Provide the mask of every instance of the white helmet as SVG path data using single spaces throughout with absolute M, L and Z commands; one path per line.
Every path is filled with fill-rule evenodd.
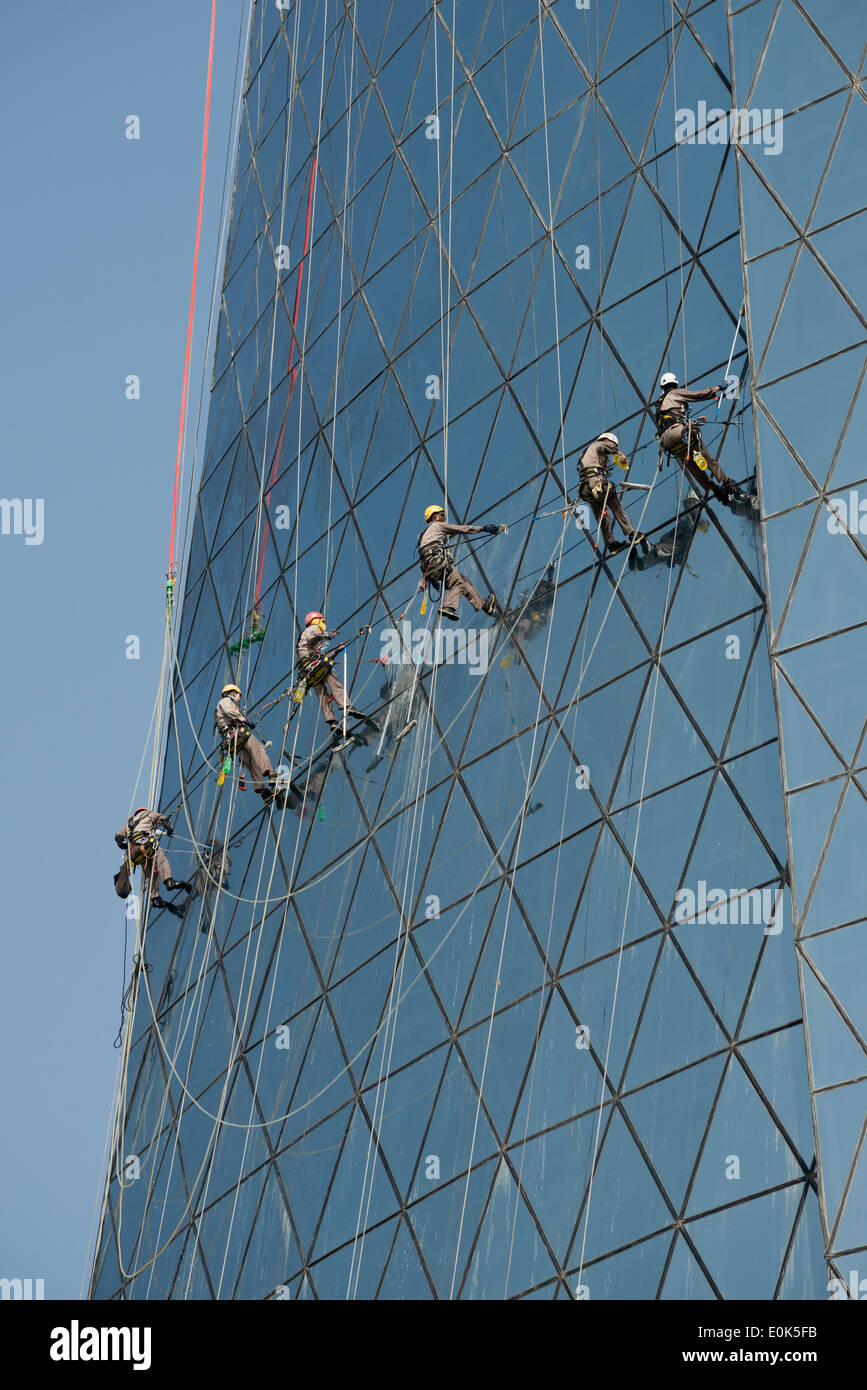
M 613 433 L 604 431 L 599 434 L 598 438 L 610 441 L 619 449 L 619 442 L 618 437 Z
M 659 386 L 665 388 L 671 386 L 678 386 L 678 378 L 673 372 L 666 372 L 661 375 Z

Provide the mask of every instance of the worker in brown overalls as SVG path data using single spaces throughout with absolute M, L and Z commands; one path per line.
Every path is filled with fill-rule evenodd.
M 220 736 L 224 754 L 236 755 L 244 768 L 250 773 L 254 789 L 266 805 L 275 798 L 274 784 L 276 776 L 264 745 L 253 732 L 255 725 L 246 715 L 240 705 L 242 691 L 236 684 L 228 684 L 221 690 L 221 697 L 214 714 L 215 727 Z M 277 798 L 279 804 L 284 798 L 279 794 Z
M 454 621 L 459 619 L 459 603 L 462 596 L 466 597 L 475 611 L 494 617 L 497 604 L 492 593 L 484 602 L 475 587 L 454 565 L 447 542 L 449 536 L 487 533 L 494 536 L 502 529 L 493 523 L 482 526 L 446 522 L 445 510 L 436 504 L 425 509 L 426 527 L 416 540 L 424 583 L 442 587 L 444 591 L 443 600 L 439 611 L 441 616 Z
M 322 649 L 329 635 L 324 615 L 316 610 L 305 615 L 305 625 L 297 644 L 297 654 L 301 679 L 306 690 L 316 693 L 324 720 L 331 730 L 334 747 L 343 744 L 343 736 L 335 706 L 341 715 L 362 719 L 370 728 L 379 731 L 376 722 L 353 708 L 345 688 L 333 672 L 333 662 Z M 367 741 L 356 734 L 351 741 L 362 743 Z M 344 649 L 342 644 L 335 649 L 335 654 Z
M 662 449 L 675 456 L 691 480 L 701 485 L 704 495 L 710 490 L 718 500 L 727 505 L 736 500 L 743 502 L 747 497 L 735 482 L 728 477 L 704 445 L 699 427 L 688 419 L 688 408 L 691 403 L 716 399 L 724 388 L 717 386 L 696 390 L 679 387 L 677 376 L 671 372 L 664 372 L 660 380 L 660 396 L 655 406 L 657 433 Z
M 142 901 L 149 895 L 153 907 L 169 906 L 160 898 L 160 883 L 170 891 L 183 890 L 190 893 L 193 886 L 184 881 L 174 880 L 168 858 L 159 846 L 157 833 L 163 830 L 170 836 L 174 833 L 169 817 L 145 807 L 138 807 L 115 835 L 115 841 L 125 852 L 123 864 L 114 878 L 115 891 L 123 900 L 130 895 L 132 870 L 140 864 L 142 872 Z
M 633 529 L 620 500 L 616 485 L 609 475 L 609 467 L 613 457 L 624 467 L 628 467 L 628 459 L 621 453 L 617 435 L 604 430 L 585 450 L 579 462 L 579 497 L 589 505 L 601 529 L 608 555 L 615 554 L 626 546 L 644 538 Z M 625 536 L 626 541 L 615 541 L 613 523 L 616 519 Z

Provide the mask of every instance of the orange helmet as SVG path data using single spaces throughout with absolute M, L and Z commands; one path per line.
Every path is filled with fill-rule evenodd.
M 306 614 L 304 619 L 305 627 L 309 626 L 318 620 L 325 623 L 325 619 L 322 613 L 315 611 L 311 611 Z

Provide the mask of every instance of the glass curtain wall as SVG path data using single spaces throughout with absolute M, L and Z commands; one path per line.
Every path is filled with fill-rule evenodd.
M 860 78 L 867 39 L 863 13 L 856 4 L 827 5 L 801 0 L 780 6 L 760 4 L 736 10 L 731 23 L 738 105 L 778 108 L 783 147 L 774 159 L 746 144 L 737 153 L 753 378 L 755 444 L 760 461 L 772 658 L 784 757 L 782 763 L 798 964 L 807 1030 L 813 1111 L 820 1156 L 819 1183 L 826 1248 L 832 1257 L 833 1297 L 861 1297 L 867 1207 L 864 1131 L 867 1090 L 867 1028 L 863 984 L 867 962 L 862 848 L 867 830 L 864 671 L 867 654 L 867 467 L 855 443 L 863 432 L 867 399 L 864 386 L 866 330 L 863 255 L 867 197 L 859 171 L 867 114 Z
M 831 862 L 834 924 L 856 918 L 853 843 L 864 791 L 850 770 L 863 732 L 849 657 L 864 585 L 800 582 L 864 558 L 857 533 L 823 537 L 825 479 L 845 498 L 861 467 L 851 446 L 865 335 L 851 299 L 857 275 L 854 160 L 844 152 L 863 118 L 845 33 L 817 36 L 817 4 L 606 0 L 300 0 L 255 5 L 203 471 L 188 545 L 161 806 L 174 808 L 173 873 L 197 882 L 187 915 L 150 914 L 92 1287 L 95 1298 L 814 1298 L 827 1296 L 813 1122 L 845 1125 L 850 1168 L 860 1135 L 846 1108 L 862 1074 L 857 998 L 833 992 L 852 975 L 845 928 L 806 942 Z M 765 508 L 703 504 L 677 462 L 660 462 L 652 407 L 664 369 L 695 387 L 729 381 L 703 430 L 707 449 Z M 295 641 L 310 609 L 340 633 L 353 703 L 379 723 L 362 744 L 335 755 L 314 694 L 292 701 Z M 418 590 L 416 541 L 431 503 L 457 521 L 509 529 L 459 540 L 455 561 L 498 614 L 462 613 L 450 627 Z M 227 680 L 264 711 L 256 729 L 291 786 L 288 808 L 265 808 L 234 767 L 221 788 L 212 712 Z M 648 547 L 606 559 L 593 517 L 574 512 L 580 455 L 601 430 L 614 430 L 630 463 L 623 505 Z M 717 136 L 736 99 L 786 110 L 784 151 L 747 150 Z M 849 1048 L 837 1071 L 809 1072 L 802 999 L 812 1031 Z M 802 67 L 764 47 L 771 22 L 801 25 Z M 835 405 L 799 412 L 810 377 L 836 383 Z M 798 335 L 820 290 L 837 317 Z M 810 170 L 787 132 L 794 111 L 811 138 Z M 835 662 L 830 682 L 807 653 L 820 636 Z M 788 746 L 811 728 L 810 767 Z M 825 1215 L 846 1186 L 842 1157 Z

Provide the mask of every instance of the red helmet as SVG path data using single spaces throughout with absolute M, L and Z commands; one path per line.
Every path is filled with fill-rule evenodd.
M 133 813 L 133 815 L 137 815 L 141 812 L 150 809 L 146 806 L 138 806 Z
M 321 620 L 324 624 L 325 620 L 323 613 L 312 611 L 306 614 L 304 622 L 305 622 L 305 627 L 310 626 L 315 620 Z

